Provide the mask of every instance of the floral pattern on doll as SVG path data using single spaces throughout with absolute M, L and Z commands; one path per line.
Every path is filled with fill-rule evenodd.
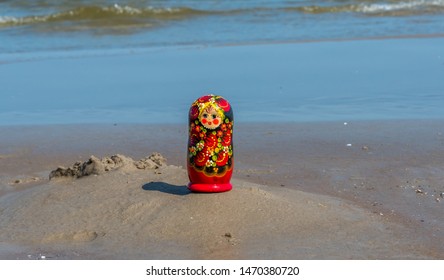
M 231 169 L 233 152 L 232 143 L 233 115 L 231 107 L 227 101 L 219 96 L 211 95 L 207 95 L 196 100 L 191 107 L 190 112 L 189 140 L 188 147 L 189 162 L 196 170 L 204 172 L 209 175 L 223 175 L 226 171 Z

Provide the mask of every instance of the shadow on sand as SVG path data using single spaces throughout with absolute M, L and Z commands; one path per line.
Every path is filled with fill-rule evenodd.
M 188 186 L 183 185 L 177 186 L 179 185 L 174 185 L 163 182 L 149 182 L 151 183 L 144 184 L 142 187 L 143 190 L 148 191 L 157 191 L 170 194 L 177 195 L 187 195 L 191 193 L 191 191 L 186 187 Z

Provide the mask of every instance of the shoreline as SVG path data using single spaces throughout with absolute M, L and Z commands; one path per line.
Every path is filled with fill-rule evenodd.
M 441 121 L 429 120 L 413 121 L 391 121 L 299 123 L 275 124 L 268 127 L 258 123 L 236 123 L 234 136 L 235 154 L 235 172 L 232 179 L 249 184 L 265 185 L 273 191 L 301 191 L 306 194 L 325 196 L 342 201 L 351 207 L 357 207 L 366 213 L 379 217 L 381 221 L 403 227 L 405 237 L 422 245 L 436 256 L 444 256 L 444 247 L 439 241 L 444 237 L 444 228 L 442 224 L 444 186 L 442 185 L 444 170 L 442 148 L 444 144 L 444 126 Z M 45 175 L 60 165 L 68 166 L 78 160 L 84 160 L 92 155 L 101 157 L 119 153 L 138 159 L 152 152 L 161 152 L 167 159 L 169 165 L 184 166 L 187 136 L 186 125 L 139 125 L 119 124 L 115 125 L 76 125 L 0 127 L 3 137 L 0 153 L 2 191 L 11 194 L 14 188 L 31 190 L 35 187 L 49 184 Z M 14 180 L 23 180 L 14 185 Z
M 4 79 L 5 96 L 0 107 L 0 125 L 19 124 L 96 123 L 177 123 L 184 119 L 192 101 L 201 94 L 212 93 L 224 96 L 234 106 L 236 122 L 299 122 L 332 120 L 339 121 L 399 119 L 444 119 L 442 108 L 444 100 L 440 93 L 444 87 L 441 77 L 444 55 L 439 47 L 444 38 L 396 40 L 331 42 L 299 44 L 283 44 L 193 48 L 189 49 L 159 49 L 152 52 L 77 58 L 62 58 L 0 65 L 0 74 Z M 26 83 L 22 83 L 21 77 L 26 77 Z
M 102 48 L 93 49 L 75 50 L 71 49 L 65 50 L 58 49 L 50 50 L 43 50 L 15 53 L 11 53 L 3 54 L 5 58 L 3 60 L 0 58 L 0 64 L 23 63 L 44 60 L 69 59 L 78 59 L 98 57 L 108 57 L 132 55 L 140 55 L 166 51 L 172 51 L 195 50 L 211 48 L 222 48 L 241 47 L 256 46 L 291 45 L 319 43 L 330 43 L 370 41 L 412 40 L 419 39 L 440 39 L 444 38 L 444 33 L 436 33 L 434 34 L 422 34 L 381 36 L 367 37 L 333 38 L 310 39 L 267 41 L 237 42 L 219 43 L 199 43 L 174 45 L 144 46 L 124 47 L 112 49 Z M 26 59 L 7 61 L 6 57 L 25 56 L 34 54 L 47 54 L 47 55 L 32 57 Z

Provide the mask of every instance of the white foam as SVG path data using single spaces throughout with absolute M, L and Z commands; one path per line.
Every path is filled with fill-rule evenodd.
M 121 6 L 117 4 L 115 4 L 110 8 L 104 8 L 104 10 L 111 10 L 118 13 L 119 14 L 133 14 L 131 15 L 137 14 L 141 14 L 142 12 L 141 10 L 133 7 L 127 6 Z
M 17 22 L 18 20 L 17 18 L 8 16 L 0 16 L 0 24 L 12 24 Z
M 390 3 L 382 4 L 360 4 L 358 10 L 365 13 L 375 13 L 395 11 L 404 10 L 409 10 L 417 8 L 426 7 L 439 7 L 444 8 L 444 0 L 435 0 L 431 1 L 421 0 L 412 1 L 395 3 L 389 4 Z
M 30 24 L 38 22 L 43 22 L 47 21 L 50 17 L 51 16 L 34 16 L 19 18 L 8 16 L 0 16 L 0 25 L 8 26 L 9 25 L 19 25 Z

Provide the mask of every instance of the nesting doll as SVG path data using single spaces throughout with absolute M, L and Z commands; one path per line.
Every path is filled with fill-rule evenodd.
M 188 151 L 187 168 L 190 182 L 188 187 L 191 191 L 198 192 L 222 192 L 231 190 L 232 186 L 230 182 L 233 170 L 233 145 L 232 141 L 233 129 L 233 112 L 230 103 L 220 96 L 214 95 L 206 95 L 197 99 L 192 105 L 189 112 L 189 128 Z

